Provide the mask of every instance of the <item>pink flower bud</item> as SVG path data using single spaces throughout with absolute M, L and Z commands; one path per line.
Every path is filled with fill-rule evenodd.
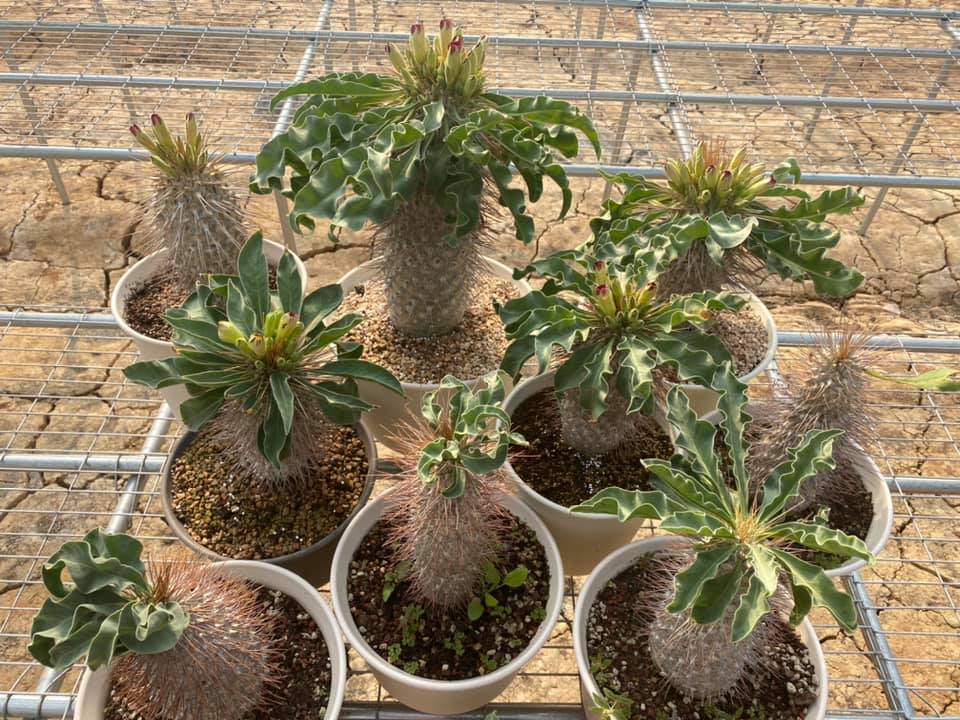
M 446 18 L 440 20 L 440 29 L 442 30 L 449 29 L 453 29 L 454 25 L 453 21 Z
M 449 43 L 448 48 L 449 52 L 458 52 L 462 50 L 463 46 L 463 41 L 462 37 L 458 37 Z
M 605 264 L 602 260 L 598 260 L 593 263 L 593 268 L 595 271 L 599 271 L 605 268 Z
M 134 137 L 138 137 L 142 133 L 142 129 L 136 124 L 134 124 L 129 127 L 130 132 Z
M 711 164 L 712 165 L 707 166 L 706 171 L 707 172 L 714 172 L 716 169 L 715 165 Z
M 729 170 L 725 170 L 722 175 L 723 178 L 728 178 L 732 177 L 732 172 Z
M 777 183 L 776 179 L 772 176 L 770 176 L 768 180 L 768 184 L 771 186 L 775 186 Z
M 155 126 L 161 125 L 163 121 L 162 120 L 160 116 L 156 113 L 151 114 L 151 123 Z
M 194 113 L 189 111 L 186 115 L 186 119 L 188 123 L 189 122 L 194 121 L 195 117 Z
M 609 291 L 609 287 L 605 284 L 601 284 L 596 287 L 596 294 L 602 297 L 606 295 Z
M 424 32 L 424 27 L 422 23 L 418 22 L 411 25 L 410 32 L 412 35 L 419 34 Z

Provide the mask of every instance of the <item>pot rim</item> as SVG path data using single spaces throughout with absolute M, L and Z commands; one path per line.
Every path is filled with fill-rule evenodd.
M 148 266 L 159 262 L 162 255 L 168 251 L 167 247 L 162 247 L 157 250 L 143 257 L 125 270 L 113 287 L 110 297 L 110 311 L 122 332 L 140 343 L 152 344 L 165 349 L 172 355 L 174 351 L 173 344 L 168 340 L 163 340 L 145 335 L 134 329 L 126 322 L 124 315 L 126 307 L 126 295 L 130 281 L 129 277 L 136 270 L 141 268 L 145 270 Z M 264 238 L 263 243 L 265 247 L 273 246 L 281 250 L 289 250 L 295 259 L 304 286 L 305 288 L 309 276 L 302 260 L 298 255 L 283 244 Z M 147 277 L 153 277 L 155 271 L 150 273 Z
M 379 256 L 364 262 L 345 273 L 336 282 L 342 286 L 345 295 L 358 285 L 368 280 L 366 274 L 375 271 L 375 267 L 383 258 Z M 532 291 L 531 286 L 524 280 L 517 280 L 512 278 L 513 269 L 498 260 L 482 254 L 481 258 L 488 267 L 493 275 L 497 276 L 498 272 L 510 275 L 509 281 L 517 285 L 524 294 Z M 409 391 L 421 393 L 430 392 L 439 389 L 439 383 L 420 383 L 400 381 L 405 394 Z M 463 380 L 469 385 L 475 385 L 487 374 Z M 494 368 L 487 372 L 491 372 L 499 368 Z M 503 278 L 506 282 L 508 278 Z
M 165 521 L 177 538 L 193 551 L 213 560 L 223 562 L 261 562 L 280 567 L 280 563 L 292 563 L 308 557 L 331 544 L 336 544 L 350 523 L 369 501 L 378 471 L 378 459 L 375 440 L 362 417 L 360 422 L 351 426 L 357 433 L 363 443 L 368 465 L 363 491 L 360 497 L 348 516 L 332 531 L 315 543 L 288 554 L 263 559 L 258 561 L 233 558 L 219 554 L 195 540 L 177 517 L 172 504 L 172 485 L 170 474 L 174 462 L 197 436 L 197 432 L 189 430 L 179 437 L 171 448 L 163 465 L 159 495 Z
M 544 549 L 551 572 L 546 616 L 534 636 L 522 651 L 503 666 L 490 673 L 460 680 L 440 680 L 420 677 L 405 672 L 383 659 L 381 655 L 370 646 L 357 629 L 347 595 L 347 578 L 339 566 L 344 565 L 348 572 L 356 546 L 348 549 L 347 538 L 361 519 L 375 513 L 378 520 L 385 507 L 384 499 L 395 490 L 391 488 L 373 500 L 354 518 L 337 548 L 331 570 L 331 600 L 340 626 L 350 644 L 372 669 L 403 685 L 415 686 L 426 692 L 455 693 L 487 687 L 502 682 L 509 682 L 526 664 L 532 660 L 549 639 L 555 628 L 563 605 L 565 581 L 559 550 L 548 529 L 535 513 L 519 499 L 509 494 L 503 496 L 503 504 L 510 512 L 533 530 Z M 366 536 L 365 531 L 355 544 L 359 545 Z
M 583 690 L 587 691 L 582 698 L 585 709 L 599 689 L 590 670 L 586 645 L 587 621 L 596 595 L 605 583 L 631 565 L 636 558 L 644 554 L 655 552 L 670 545 L 692 543 L 690 539 L 669 535 L 651 535 L 616 550 L 599 563 L 584 583 L 579 594 L 573 625 L 573 639 L 575 659 Z M 815 720 L 824 716 L 828 699 L 829 681 L 823 650 L 808 616 L 799 626 L 800 636 L 807 649 L 818 683 L 816 698 L 808 707 L 803 720 Z

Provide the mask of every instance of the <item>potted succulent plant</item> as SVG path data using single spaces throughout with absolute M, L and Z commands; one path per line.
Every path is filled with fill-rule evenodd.
M 509 445 L 524 443 L 512 430 L 502 404 L 505 393 L 502 377 L 492 374 L 476 390 L 448 375 L 436 390 L 425 395 L 421 424 L 404 429 L 405 467 L 393 489 L 370 503 L 352 520 L 337 549 L 330 583 L 334 608 L 346 636 L 379 681 L 398 701 L 420 711 L 448 715 L 477 709 L 497 696 L 549 638 L 562 606 L 564 579 L 560 555 L 546 527 L 528 507 L 507 493 L 501 474 Z
M 522 497 L 540 515 L 556 539 L 569 574 L 586 574 L 612 550 L 630 541 L 641 523 L 619 524 L 609 517 L 572 514 L 568 508 L 589 498 L 595 491 L 616 483 L 643 488 L 648 477 L 638 460 L 655 455 L 670 456 L 672 449 L 668 435 L 655 418 L 656 394 L 664 395 L 668 378 L 709 384 L 719 363 L 731 359 L 720 341 L 703 330 L 719 312 L 740 310 L 746 300 L 728 290 L 661 297 L 655 291 L 659 276 L 675 257 L 673 242 L 664 240 L 631 252 L 625 242 L 596 242 L 577 250 L 562 251 L 528 266 L 521 274 L 536 273 L 548 278 L 543 288 L 506 303 L 498 309 L 511 341 L 501 367 L 516 378 L 529 358 L 535 355 L 540 375 L 516 386 L 504 405 L 515 426 L 530 442 L 532 448 L 512 454 L 506 466 Z M 555 371 L 544 373 L 558 354 Z
M 813 607 L 824 607 L 848 632 L 858 625 L 853 601 L 836 587 L 820 567 L 803 559 L 800 551 L 807 549 L 870 560 L 870 552 L 861 540 L 813 521 L 791 521 L 784 515 L 805 481 L 833 465 L 831 449 L 841 430 L 809 432 L 765 478 L 756 494 L 748 477 L 746 386 L 736 380 L 727 363 L 713 383 L 721 391 L 718 426 L 698 418 L 679 387 L 668 392 L 668 419 L 674 429 L 678 454 L 670 460 L 652 459 L 645 462 L 655 489 L 646 492 L 607 488 L 576 510 L 660 520 L 659 528 L 680 538 L 655 537 L 624 547 L 599 564 L 580 595 L 574 629 L 575 652 L 586 698 L 609 700 L 609 692 L 630 704 L 625 717 L 655 717 L 655 708 L 676 708 L 675 717 L 723 717 L 750 712 L 752 717 L 823 718 L 826 706 L 827 672 L 815 633 L 805 617 Z M 722 451 L 716 445 L 718 427 L 722 430 Z M 601 711 L 589 706 L 592 717 L 601 717 Z M 800 637 L 791 629 L 801 625 Z
M 282 256 L 276 272 L 276 293 L 269 288 L 267 264 L 260 249 L 260 236 L 254 234 L 240 253 L 237 276 L 213 276 L 212 287 L 200 285 L 183 307 L 169 310 L 164 317 L 174 329 L 175 358 L 131 364 L 125 371 L 127 377 L 155 388 L 184 384 L 191 397 L 180 408 L 189 431 L 173 447 L 164 468 L 161 493 L 165 517 L 175 533 L 194 550 L 216 558 L 263 559 L 291 569 L 318 584 L 326 581 L 335 543 L 350 517 L 365 503 L 371 492 L 377 458 L 375 444 L 360 415 L 371 406 L 358 397 L 357 381 L 364 380 L 401 392 L 398 381 L 380 366 L 360 359 L 362 347 L 341 340 L 362 318 L 350 314 L 328 324 L 324 320 L 340 306 L 343 291 L 335 284 L 305 294 L 290 254 Z
M 807 432 L 832 428 L 842 429 L 844 433 L 833 445 L 834 467 L 820 473 L 805 483 L 789 511 L 797 518 L 825 512 L 827 524 L 863 539 L 873 555 L 878 555 L 889 539 L 893 522 L 893 504 L 889 489 L 877 466 L 863 448 L 870 448 L 876 427 L 883 421 L 867 394 L 870 378 L 925 390 L 944 391 L 960 388 L 951 369 L 937 369 L 915 376 L 898 376 L 881 372 L 876 366 L 871 339 L 873 333 L 846 319 L 839 327 L 820 331 L 814 344 L 799 350 L 792 364 L 798 371 L 783 373 L 778 395 L 773 400 L 751 404 L 757 430 L 748 466 L 753 476 L 762 477 L 788 456 L 789 438 L 802 436 Z M 828 575 L 846 575 L 863 567 L 864 561 L 858 558 L 848 559 L 828 555 L 817 558 L 826 564 Z
M 334 617 L 314 588 L 283 568 L 249 561 L 203 564 L 176 557 L 143 562 L 141 542 L 131 536 L 109 534 L 95 528 L 79 541 L 67 542 L 42 566 L 43 583 L 49 594 L 33 621 L 29 651 L 42 664 L 62 672 L 85 658 L 86 667 L 72 714 L 78 720 L 168 720 L 239 720 L 278 704 L 293 718 L 317 717 L 318 708 L 324 708 L 324 719 L 337 718 L 344 694 L 347 667 L 344 648 Z M 71 577 L 64 583 L 63 571 Z
M 594 234 L 670 236 L 678 243 L 679 258 L 659 279 L 658 292 L 665 296 L 728 288 L 751 289 L 766 270 L 787 279 L 812 281 L 816 293 L 843 298 L 854 292 L 864 280 L 861 274 L 826 256 L 826 251 L 838 245 L 840 233 L 824 223 L 830 215 L 846 214 L 863 204 L 863 198 L 852 188 L 828 189 L 815 198 L 794 185 L 801 179 L 801 170 L 792 157 L 768 174 L 762 164 L 748 162 L 745 147 L 730 155 L 722 142 L 700 143 L 687 161 L 669 160 L 665 165 L 667 184 L 654 183 L 641 177 L 623 174 L 610 178 L 623 188 L 622 198 L 605 201 L 603 214 L 590 223 Z M 773 360 L 777 333 L 770 313 L 754 295 L 747 312 L 728 317 L 713 330 L 735 354 L 739 351 L 764 358 L 751 374 L 741 378 L 748 382 Z M 701 413 L 716 408 L 716 394 L 705 388 L 689 387 L 692 402 Z M 765 338 L 767 345 L 765 355 L 761 343 Z M 777 204 L 778 197 L 790 200 Z
M 146 203 L 141 224 L 152 252 L 129 268 L 115 285 L 111 294 L 111 310 L 122 331 L 133 340 L 144 361 L 173 357 L 174 351 L 170 341 L 171 329 L 164 321 L 163 314 L 169 307 L 179 306 L 193 292 L 198 281 L 210 273 L 231 273 L 236 266 L 238 253 L 249 232 L 239 201 L 216 157 L 212 154 L 193 114 L 189 113 L 186 120 L 185 136 L 174 136 L 158 114 L 152 115 L 150 131 L 133 125 L 130 130 L 139 144 L 148 150 L 157 173 L 153 180 L 153 191 Z M 187 396 L 182 387 L 164 388 L 163 395 L 175 413 Z M 275 267 L 284 251 L 282 246 L 264 240 L 263 249 L 268 259 Z M 303 283 L 307 280 L 306 270 L 298 258 L 294 258 Z
M 490 298 L 514 295 L 509 269 L 481 255 L 487 240 L 492 239 L 491 219 L 498 204 L 511 213 L 517 239 L 530 243 L 535 232 L 526 202 L 540 199 L 545 177 L 555 183 L 562 193 L 561 217 L 567 213 L 572 197 L 565 172 L 555 156 L 574 157 L 578 152 L 577 130 L 588 139 L 599 157 L 599 137 L 590 119 L 569 103 L 542 96 L 516 100 L 487 91 L 484 67 L 487 39 L 467 47 L 461 29 L 445 18 L 436 37 L 428 37 L 421 23 L 413 25 L 407 47 L 386 47 L 393 74 L 336 73 L 293 86 L 278 94 L 273 103 L 307 94 L 288 131 L 262 147 L 250 188 L 255 192 L 282 191 L 294 201 L 290 218 L 294 229 L 313 228 L 317 219 L 330 220 L 332 234 L 373 225 L 378 258 L 341 278 L 342 285 L 352 304 L 371 319 L 360 330 L 377 358 L 404 380 L 407 406 L 365 384 L 361 395 L 380 407 L 371 417 L 379 441 L 387 441 L 397 418 L 415 419 L 423 394 L 434 388 L 438 379 L 448 373 L 476 378 L 497 366 L 504 345 L 494 333 Z M 512 169 L 523 179 L 519 188 L 512 184 Z

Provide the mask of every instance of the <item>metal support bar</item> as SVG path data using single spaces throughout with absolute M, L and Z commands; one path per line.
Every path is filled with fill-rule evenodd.
M 884 692 L 892 709 L 905 718 L 915 717 L 915 711 L 893 654 L 885 636 L 875 608 L 869 595 L 861 580 L 859 572 L 855 572 L 844 578 L 844 585 L 854 601 L 863 637 L 872 654 L 873 663 L 881 679 Z
M 515 97 L 536 97 L 547 94 L 558 99 L 648 103 L 698 103 L 702 104 L 811 107 L 824 106 L 855 109 L 942 112 L 960 112 L 960 100 L 945 100 L 901 98 L 845 96 L 725 94 L 684 92 L 640 92 L 628 91 L 499 87 L 492 91 Z M 12 84 L 63 85 L 86 87 L 123 87 L 203 89 L 231 90 L 249 92 L 279 91 L 290 86 L 286 81 L 243 79 L 219 79 L 196 77 L 128 76 L 96 74 L 27 73 L 8 72 L 0 74 L 0 83 Z
M 610 6 L 622 2 L 637 6 L 690 11 L 709 11 L 761 13 L 839 15 L 931 19 L 956 18 L 960 17 L 960 11 L 946 8 L 880 7 L 841 6 L 833 4 L 819 4 L 752 2 L 732 2 L 712 0 L 610 0 Z
M 655 44 L 639 40 L 565 37 L 536 37 L 505 35 L 498 35 L 487 38 L 492 47 L 537 47 L 649 51 L 656 46 L 669 50 L 770 53 L 914 58 L 933 58 L 960 57 L 960 52 L 952 49 L 932 47 L 897 47 L 854 45 L 822 45 L 806 43 L 759 43 L 670 40 Z M 272 28 L 248 28 L 224 26 L 174 26 L 143 24 L 103 23 L 63 23 L 16 21 L 0 21 L 0 30 L 29 31 L 33 34 L 44 32 L 60 32 L 102 34 L 122 33 L 136 35 L 161 34 L 165 36 L 187 35 L 207 38 L 238 37 L 253 39 L 303 40 L 313 43 L 328 41 L 371 43 L 406 42 L 408 34 L 393 32 L 382 32 L 323 30 L 303 30 Z M 480 39 L 480 35 L 464 35 L 465 42 L 474 42 Z M 714 8 L 723 6 L 718 3 L 710 3 Z
M 819 185 L 848 185 L 852 184 L 875 187 L 901 187 L 956 190 L 960 188 L 960 177 L 924 175 L 895 175 L 863 173 L 803 172 L 801 183 Z M 14 157 L 100 160 L 105 161 L 140 161 L 149 160 L 149 154 L 144 150 L 130 148 L 126 149 L 65 146 L 6 145 L 0 144 L 0 157 Z M 614 174 L 625 173 L 653 179 L 665 179 L 663 168 L 649 166 L 571 163 L 563 165 L 566 175 L 573 177 L 594 177 L 602 173 Z M 231 164 L 254 164 L 257 153 L 242 151 L 229 151 L 220 156 L 220 162 Z
M 910 151 L 926 120 L 926 113 L 920 112 L 915 119 L 898 151 L 890 168 L 890 173 L 898 173 L 907 160 L 907 155 Z M 887 188 L 881 188 L 874 199 L 857 231 L 864 236 L 884 201 L 887 193 Z M 951 69 L 956 64 L 951 60 L 945 60 L 927 94 L 928 99 L 933 99 L 937 97 L 944 86 Z M 941 23 L 942 29 L 951 36 L 955 43 L 960 45 L 960 34 L 949 21 L 945 21 Z

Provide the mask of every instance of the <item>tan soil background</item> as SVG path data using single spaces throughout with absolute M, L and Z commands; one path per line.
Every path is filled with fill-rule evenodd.
M 114 283 L 144 252 L 139 206 L 150 190 L 147 164 L 65 161 L 59 164 L 72 202 L 63 208 L 41 160 L 0 159 L 0 306 L 104 308 Z M 137 451 L 157 406 L 150 394 L 122 383 L 121 369 L 135 358 L 129 343 L 101 330 L 0 328 L 0 451 Z M 960 497 L 896 496 L 895 540 L 863 578 L 918 714 L 960 716 Z M 835 255 L 867 275 L 863 291 L 843 308 L 882 331 L 960 335 L 960 193 L 893 189 L 865 237 L 856 231 L 864 211 L 840 221 L 844 237 Z M 30 616 L 41 600 L 36 583 L 39 564 L 64 539 L 107 521 L 124 474 L 1 472 L 0 478 L 0 689 L 32 690 L 39 672 L 24 663 Z M 803 144 L 801 116 L 781 108 L 742 111 L 690 107 L 686 114 L 698 136 L 722 133 L 767 157 L 797 152 L 808 168 L 839 170 L 852 158 L 871 170 L 884 167 L 912 117 L 890 112 L 836 112 Z M 885 474 L 960 477 L 960 400 L 878 387 L 870 400 L 883 408 L 873 455 Z M 74 67 L 82 55 L 88 72 L 114 72 L 116 62 L 139 74 L 203 75 L 220 62 L 216 52 L 184 54 L 134 43 L 111 56 L 98 45 L 70 54 L 68 45 L 51 53 L 49 37 L 18 42 L 15 55 L 23 68 L 55 72 Z M 549 50 L 498 55 L 497 85 L 586 87 L 595 74 L 596 87 L 622 90 L 634 61 L 619 54 L 593 74 L 597 59 L 586 52 Z M 673 76 L 692 92 L 721 86 L 733 92 L 809 92 L 829 70 L 812 62 L 799 74 L 789 58 L 774 58 L 763 75 L 754 74 L 755 58 L 724 58 L 700 65 L 676 55 Z M 574 206 L 566 219 L 557 221 L 558 197 L 550 191 L 534 208 L 538 232 L 537 247 L 520 247 L 503 219 L 496 222 L 502 238 L 490 254 L 513 265 L 582 241 L 605 190 L 603 180 L 574 178 Z M 273 121 L 264 114 L 249 114 L 250 94 L 218 95 L 164 92 L 136 95 L 143 121 L 154 108 L 176 117 L 198 102 L 225 145 L 253 151 Z M 126 147 L 127 114 L 119 93 L 80 88 L 56 97 L 41 88 L 37 97 L 49 101 L 51 135 L 81 142 L 111 139 Z M 831 708 L 886 709 L 885 691 L 866 653 L 871 652 L 862 635 L 846 636 L 817 614 L 831 672 Z M 580 701 L 569 637 L 573 611 L 570 601 L 549 645 L 505 694 L 502 701 L 574 703 Z M 450 4 L 444 6 L 455 17 L 484 12 L 487 33 L 573 37 L 575 12 L 538 3 Z M 621 146 L 610 145 L 621 107 L 596 103 L 592 109 L 616 161 L 642 164 L 671 150 L 670 126 L 661 107 L 634 108 Z M 315 10 L 298 3 L 261 3 L 254 19 L 240 2 L 180 4 L 182 22 L 254 23 L 264 27 L 309 26 Z M 323 229 L 296 240 L 315 286 L 328 283 L 371 255 L 369 233 L 345 234 L 338 248 L 330 246 Z M 836 308 L 813 297 L 809 288 L 769 280 L 762 293 L 783 330 L 807 328 L 836 317 Z M 886 89 L 870 86 L 869 66 L 842 73 L 833 92 L 924 96 L 936 64 L 884 62 Z M 289 78 L 303 47 L 293 42 L 284 54 L 256 44 L 230 64 L 227 77 Z M 934 115 L 910 162 L 930 172 L 950 173 L 953 127 Z M 395 31 L 417 17 L 439 13 L 436 4 L 381 2 L 374 17 L 370 2 L 357 7 L 357 26 Z M 834 18 L 793 22 L 786 16 L 771 30 L 771 42 L 839 42 L 844 26 Z M 889 45 L 950 46 L 939 35 L 918 40 L 915 27 L 862 22 L 858 40 Z M 244 166 L 233 177 L 251 218 L 271 238 L 281 237 L 273 199 L 246 193 Z M 880 361 L 890 372 L 919 372 L 960 358 L 889 352 Z M 170 19 L 153 4 L 106 2 L 109 21 L 142 22 Z M 702 38 L 718 31 L 707 15 L 677 23 L 673 16 L 660 19 L 657 30 L 678 38 Z M 149 539 L 167 535 L 155 496 L 143 495 L 133 527 Z M 0 105 L 0 142 L 13 142 L 26 121 L 14 95 Z M 340 70 L 354 61 L 367 67 L 377 51 L 367 45 L 327 49 Z M 605 37 L 632 39 L 637 35 L 620 9 L 609 11 Z M 757 40 L 768 28 L 746 22 L 722 28 L 728 39 Z M 376 685 L 368 675 L 358 674 L 348 684 L 352 699 L 376 699 Z M 50 20 L 92 19 L 87 3 L 58 4 Z M 2 17 L 33 19 L 51 4 L 32 1 L 5 8 Z M 583 34 L 595 31 L 599 16 L 589 9 L 582 18 Z M 640 89 L 653 89 L 645 59 L 636 83 Z M 337 30 L 351 27 L 350 18 L 341 9 L 331 23 Z M 783 350 L 780 363 L 789 373 L 793 351 Z M 865 187 L 868 205 L 877 190 Z

